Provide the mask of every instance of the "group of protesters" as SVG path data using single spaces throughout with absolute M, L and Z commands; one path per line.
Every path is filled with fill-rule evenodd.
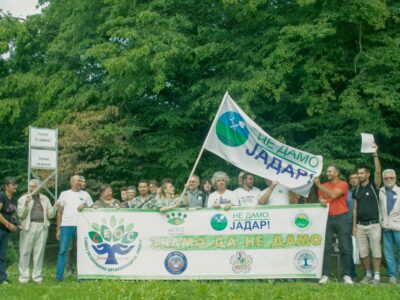
M 85 191 L 86 181 L 84 177 L 75 175 L 70 178 L 70 189 L 61 193 L 57 201 L 52 205 L 48 197 L 39 192 L 43 184 L 37 179 L 30 180 L 28 184 L 28 192 L 17 200 L 14 196 L 18 187 L 15 178 L 6 177 L 3 182 L 3 190 L 0 194 L 0 284 L 9 284 L 6 272 L 7 243 L 9 234 L 19 230 L 19 283 L 26 283 L 30 280 L 29 268 L 31 256 L 33 261 L 32 281 L 42 283 L 42 267 L 50 220 L 57 215 L 57 225 L 56 238 L 60 241 L 55 279 L 63 282 L 66 260 L 73 261 L 70 257 L 73 249 L 76 245 L 77 228 L 79 213 L 83 208 L 103 209 L 103 208 L 156 210 L 162 212 L 178 208 L 198 209 L 203 208 L 221 208 L 227 210 L 233 207 L 253 207 L 259 205 L 284 205 L 300 203 L 301 197 L 293 193 L 277 181 L 265 179 L 267 186 L 263 191 L 254 186 L 254 175 L 243 171 L 238 176 L 238 189 L 228 190 L 229 176 L 224 172 L 218 171 L 210 178 L 204 179 L 201 183 L 198 175 L 191 176 L 181 195 L 176 195 L 172 179 L 164 178 L 159 186 L 156 180 L 140 180 L 136 186 L 123 187 L 120 191 L 120 200 L 115 199 L 111 185 L 102 183 L 99 190 L 100 198 L 93 203 L 91 196 Z M 381 247 L 381 236 L 383 236 L 384 251 L 390 283 L 397 283 L 397 270 L 400 266 L 400 262 L 396 263 L 395 246 L 400 255 L 400 206 L 397 196 L 400 190 L 396 183 L 396 175 L 394 170 L 388 169 L 381 172 L 377 145 L 374 157 L 375 172 L 374 181 L 370 179 L 371 171 L 369 167 L 363 166 L 350 173 L 349 183 L 340 179 L 340 167 L 333 165 L 327 166 L 327 182 L 321 183 L 318 177 L 314 178 L 314 187 L 318 189 L 318 200 L 323 205 L 329 205 L 325 242 L 322 277 L 318 283 L 324 284 L 329 281 L 332 246 L 334 234 L 338 241 L 343 273 L 344 284 L 352 284 L 356 276 L 353 255 L 352 235 L 356 237 L 361 259 L 365 270 L 365 275 L 360 283 L 380 283 Z M 373 272 L 372 274 L 370 251 L 372 255 Z M 384 186 L 380 187 L 383 176 Z

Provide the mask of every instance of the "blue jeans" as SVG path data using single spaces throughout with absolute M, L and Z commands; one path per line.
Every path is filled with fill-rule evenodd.
M 0 229 L 0 283 L 6 280 L 7 280 L 6 267 L 7 269 L 7 251 L 8 237 L 9 233 L 8 230 L 2 229 Z
M 65 257 L 71 242 L 77 235 L 77 227 L 75 226 L 61 226 L 60 229 L 60 246 L 58 256 L 56 274 L 56 279 L 58 280 L 62 280 L 64 279 L 64 275 Z
M 400 270 L 400 231 L 384 230 L 383 232 L 384 252 L 384 256 L 387 264 L 387 268 L 388 276 L 397 278 L 396 277 L 396 265 L 395 252 L 394 245 L 396 245 L 398 253 L 398 260 L 397 264 L 398 266 L 398 270 Z

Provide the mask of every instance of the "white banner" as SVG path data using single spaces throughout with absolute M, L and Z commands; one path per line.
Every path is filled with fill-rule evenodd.
M 110 278 L 129 279 L 235 279 L 270 278 L 321 278 L 325 233 L 328 209 L 316 204 L 308 205 L 268 206 L 251 209 L 234 209 L 227 211 L 210 209 L 196 210 L 174 210 L 165 214 L 154 211 L 127 209 L 84 209 L 80 215 L 78 227 L 78 279 Z
M 319 176 L 322 170 L 323 160 L 322 156 L 317 156 L 297 149 L 284 144 L 274 139 L 261 129 L 253 120 L 249 118 L 231 98 L 227 93 L 226 93 L 209 132 L 204 145 L 205 149 L 210 151 L 233 164 L 239 168 L 262 177 L 277 181 L 290 190 L 300 195 L 307 196 L 313 184 L 313 177 Z

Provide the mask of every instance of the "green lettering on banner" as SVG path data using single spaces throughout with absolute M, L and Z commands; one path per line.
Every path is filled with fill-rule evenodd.
M 278 149 L 277 153 L 278 155 L 278 153 L 283 155 L 284 156 L 288 155 L 287 154 L 288 147 L 286 146 L 282 146 Z
M 277 146 L 276 145 L 272 140 L 273 139 L 263 136 L 259 133 L 258 136 L 258 142 L 261 142 L 264 146 L 265 147 L 269 149 L 270 150 L 275 150 L 273 149 Z
M 154 250 L 166 251 L 164 250 L 191 251 L 225 250 L 256 249 L 265 249 L 288 248 L 300 248 L 314 246 L 320 246 L 323 238 L 318 234 L 234 234 L 236 235 L 228 234 L 226 235 L 205 235 L 201 236 L 189 235 L 176 236 L 172 237 L 168 236 L 156 237 L 151 237 L 151 248 Z
M 308 246 L 310 245 L 309 236 L 310 235 L 298 235 L 297 240 L 297 246 Z
M 282 236 L 280 235 L 275 235 L 274 238 L 272 248 L 283 248 L 284 246 L 282 239 Z

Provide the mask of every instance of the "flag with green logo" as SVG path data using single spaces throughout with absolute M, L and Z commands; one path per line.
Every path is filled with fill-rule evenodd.
M 322 170 L 323 160 L 322 156 L 309 153 L 284 144 L 273 138 L 260 128 L 252 119 L 247 116 L 231 98 L 228 93 L 226 93 L 208 134 L 203 147 L 226 160 L 237 167 L 255 175 L 272 180 L 276 180 L 282 185 L 294 192 L 303 196 L 308 196 L 310 189 L 313 184 L 313 178 L 320 175 Z

